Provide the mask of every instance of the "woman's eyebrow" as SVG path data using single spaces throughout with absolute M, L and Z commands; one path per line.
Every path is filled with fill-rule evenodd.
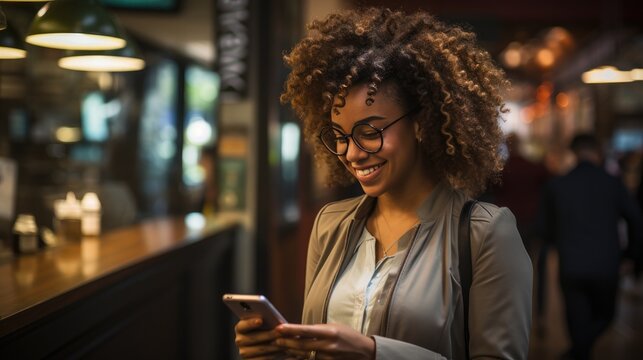
M 354 126 L 359 124 L 368 123 L 374 120 L 379 120 L 386 119 L 386 117 L 385 116 L 377 115 L 371 115 L 367 117 L 357 121 L 352 125 Z M 339 124 L 333 121 L 332 123 L 333 127 L 343 130 L 342 126 Z

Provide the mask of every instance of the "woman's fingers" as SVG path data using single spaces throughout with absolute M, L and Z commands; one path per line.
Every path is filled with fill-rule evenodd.
M 289 354 L 306 355 L 302 358 L 306 359 L 311 356 L 313 349 L 316 358 L 320 360 L 333 359 L 368 359 L 373 358 L 374 350 L 374 344 L 373 339 L 367 337 L 347 326 L 338 324 L 322 324 L 310 325 L 282 324 L 275 329 L 281 336 L 275 340 L 275 343 L 287 350 Z
M 277 339 L 280 335 L 273 330 L 271 331 L 259 331 L 246 334 L 238 333 L 236 334 L 235 342 L 238 347 L 247 346 L 264 343 L 269 343 Z
M 286 351 L 287 359 L 308 359 L 309 355 L 310 355 L 310 351 L 301 350 L 289 349 Z
M 323 340 L 303 338 L 292 338 L 282 337 L 275 340 L 275 344 L 284 348 L 292 350 L 297 350 L 306 351 L 314 350 L 322 348 L 327 345 L 327 341 Z
M 278 345 L 304 355 L 308 356 L 308 351 L 321 349 L 328 345 L 330 339 L 337 334 L 336 333 L 335 329 L 324 327 L 326 326 L 314 325 L 281 324 L 276 329 L 276 330 L 280 337 L 274 342 Z
M 235 343 L 239 348 L 239 352 L 242 358 L 247 359 L 264 359 L 262 358 L 272 359 L 276 353 L 283 352 L 282 348 L 275 344 L 274 340 L 281 336 L 274 330 L 258 330 L 262 323 L 261 318 L 253 318 L 239 321 L 235 327 L 236 336 Z
M 259 317 L 255 317 L 257 318 L 252 318 L 240 320 L 235 326 L 235 331 L 238 333 L 245 333 L 256 330 L 256 329 L 260 327 L 263 322 L 261 318 Z
M 268 344 L 263 344 L 265 345 L 249 346 L 243 347 L 239 349 L 240 356 L 244 359 L 273 359 L 275 358 L 274 354 L 281 352 L 284 352 L 282 348 L 276 345 Z
M 316 338 L 335 338 L 339 335 L 337 329 L 333 327 L 314 325 L 280 324 L 276 329 L 276 331 L 284 336 L 289 337 Z

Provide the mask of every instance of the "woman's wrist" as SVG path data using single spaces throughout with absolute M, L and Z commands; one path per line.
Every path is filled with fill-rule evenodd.
M 376 356 L 376 345 L 374 337 L 370 336 L 365 336 L 366 341 L 365 344 L 365 359 L 370 360 L 375 360 Z

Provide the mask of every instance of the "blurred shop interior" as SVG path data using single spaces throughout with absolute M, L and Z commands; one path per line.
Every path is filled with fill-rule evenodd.
M 505 70 L 513 83 L 505 97 L 510 111 L 500 123 L 506 133 L 518 136 L 524 157 L 544 163 L 552 174 L 564 174 L 572 164 L 566 146 L 575 133 L 593 131 L 606 145 L 608 169 L 622 176 L 633 193 L 640 185 L 643 148 L 643 4 L 636 0 L 532 1 L 419 0 L 325 1 L 299 0 L 56 0 L 49 2 L 0 0 L 0 60 L 0 264 L 6 271 L 24 271 L 10 287 L 18 293 L 38 282 L 40 261 L 54 261 L 70 245 L 86 251 L 86 244 L 62 239 L 58 205 L 71 194 L 80 202 L 88 192 L 96 194 L 101 204 L 100 243 L 89 246 L 101 249 L 92 258 L 100 270 L 107 235 L 159 219 L 180 219 L 189 235 L 223 219 L 235 230 L 228 249 L 207 260 L 202 270 L 214 272 L 210 262 L 226 262 L 213 279 L 225 278 L 207 298 L 218 300 L 221 292 L 265 293 L 290 322 L 298 322 L 303 298 L 304 271 L 308 236 L 316 213 L 326 202 L 360 193 L 358 186 L 329 189 L 323 183 L 324 169 L 316 167 L 293 112 L 278 101 L 287 72 L 281 57 L 304 33 L 306 23 L 337 9 L 365 5 L 380 5 L 403 10 L 426 9 L 446 22 L 462 24 L 476 33 L 481 44 Z M 95 26 L 87 31 L 125 39 L 125 47 L 108 50 L 84 48 L 80 41 L 65 48 L 39 44 L 37 35 L 73 22 L 90 26 L 103 21 L 112 25 Z M 19 215 L 32 215 L 38 230 L 37 254 L 23 254 L 17 246 L 14 224 Z M 74 263 L 56 267 L 65 278 L 75 278 L 74 290 L 136 262 L 92 273 Z M 173 352 L 199 357 L 217 352 L 205 339 L 196 344 L 183 338 Z M 231 326 L 212 325 L 211 332 L 231 337 Z M 36 320 L 26 317 L 14 328 L 21 329 Z M 192 246 L 190 240 L 162 251 Z M 47 311 L 53 314 L 63 310 L 62 305 Z M 180 282 L 177 292 L 187 289 Z

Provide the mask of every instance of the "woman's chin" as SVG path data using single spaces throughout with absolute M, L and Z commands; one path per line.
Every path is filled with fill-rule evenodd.
M 365 194 L 371 197 L 376 197 L 380 196 L 383 192 L 381 188 L 380 187 L 372 186 L 368 186 L 360 183 L 362 189 Z

